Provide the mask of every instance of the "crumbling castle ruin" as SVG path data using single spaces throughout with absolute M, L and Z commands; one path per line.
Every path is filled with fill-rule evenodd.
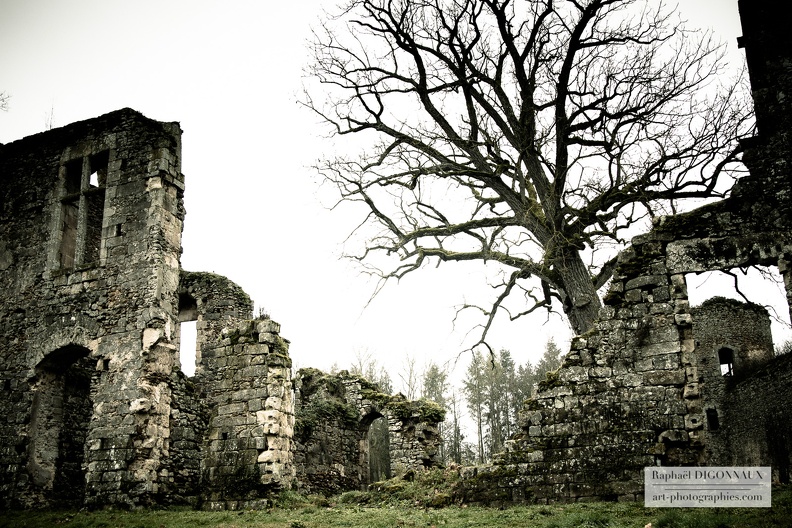
M 0 474 L 0 505 L 7 507 L 164 505 L 180 503 L 212 508 L 252 507 L 263 504 L 273 491 L 308 485 L 318 473 L 312 457 L 319 440 L 295 419 L 295 399 L 287 341 L 280 336 L 280 325 L 268 319 L 252 319 L 253 303 L 240 287 L 222 276 L 180 270 L 181 235 L 184 218 L 179 124 L 155 122 L 132 110 L 125 109 L 0 146 Z M 349 388 L 359 405 L 334 424 L 340 435 L 349 430 L 357 442 L 338 454 L 331 445 L 317 451 L 327 459 L 353 456 L 359 465 L 365 463 L 367 426 L 374 415 L 388 416 L 393 437 L 391 444 L 397 471 L 432 465 L 438 439 L 434 427 L 443 415 L 424 412 L 424 404 L 386 402 L 373 386 Z M 187 379 L 179 365 L 179 324 L 197 320 L 196 376 Z M 352 467 L 329 471 L 322 479 L 330 489 L 358 489 L 368 483 L 368 472 Z M 302 390 L 297 411 L 311 406 L 310 397 Z M 295 439 L 295 424 L 303 433 Z
M 778 16 L 784 6 L 776 0 L 739 2 L 744 35 L 739 42 L 746 52 L 757 119 L 757 135 L 742 142 L 743 160 L 751 174 L 738 181 L 728 198 L 690 212 L 661 219 L 648 234 L 636 238 L 622 254 L 595 329 L 575 339 L 559 371 L 550 374 L 535 397 L 527 403 L 521 418 L 521 428 L 493 466 L 466 469 L 462 497 L 473 502 L 536 502 L 585 499 L 640 500 L 643 493 L 643 467 L 658 465 L 772 466 L 775 481 L 790 482 L 792 445 L 792 356 L 774 357 L 767 313 L 761 307 L 717 299 L 691 309 L 686 286 L 687 274 L 760 265 L 777 268 L 785 282 L 788 304 L 792 305 L 792 97 L 792 37 Z
M 316 492 L 355 489 L 368 484 L 366 432 L 373 420 L 383 416 L 388 423 L 392 469 L 396 473 L 436 465 L 440 408 L 380 393 L 374 385 L 346 373 L 333 377 L 308 368 L 292 379 L 288 345 L 274 320 L 252 318 L 252 300 L 234 283 L 215 274 L 186 272 L 180 266 L 184 179 L 180 169 L 180 129 L 177 123 L 160 123 L 126 109 L 0 146 L 0 503 L 1 507 L 191 505 L 214 509 L 261 506 L 273 491 L 294 487 Z M 778 267 L 792 301 L 792 188 L 790 184 L 792 64 L 790 34 L 772 8 L 780 2 L 739 2 L 759 133 L 742 145 L 750 175 L 739 181 L 728 199 L 662 221 L 623 252 L 595 330 L 576 338 L 560 370 L 549 375 L 522 414 L 520 431 L 493 465 L 464 469 L 459 499 L 475 502 L 531 502 L 595 498 L 636 500 L 642 495 L 642 468 L 654 465 L 772 465 L 775 479 L 788 483 L 792 474 L 792 355 L 775 358 L 765 309 L 719 298 L 691 308 L 686 290 L 686 274 L 756 265 Z M 197 374 L 190 379 L 179 370 L 179 323 L 198 321 Z

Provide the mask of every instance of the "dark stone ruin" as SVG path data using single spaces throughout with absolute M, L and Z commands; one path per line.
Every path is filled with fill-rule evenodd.
M 69 507 L 131 507 L 178 504 L 214 509 L 264 506 L 273 492 L 292 488 L 329 494 L 370 484 L 368 431 L 375 419 L 387 420 L 391 473 L 397 475 L 435 465 L 442 409 L 380 393 L 376 386 L 346 372 L 333 376 L 311 369 L 301 370 L 293 381 L 288 346 L 274 320 L 253 317 L 251 300 L 236 284 L 219 275 L 183 271 L 180 266 L 184 179 L 181 172 L 180 125 L 153 121 L 130 109 L 125 109 L 0 146 L 0 504 L 4 508 Z M 792 474 L 792 355 L 774 357 L 767 312 L 758 306 L 718 298 L 691 308 L 686 283 L 688 274 L 758 265 L 777 268 L 792 300 L 792 188 L 790 184 L 792 76 L 792 41 L 779 0 L 739 1 L 758 128 L 756 136 L 743 142 L 745 164 L 751 173 L 737 182 L 728 199 L 661 220 L 623 252 L 595 329 L 575 338 L 561 368 L 547 377 L 521 414 L 520 429 L 492 465 L 464 469 L 457 499 L 477 503 L 547 502 L 597 499 L 638 501 L 643 494 L 642 468 L 657 465 L 770 465 L 775 480 L 788 483 Z M 180 322 L 198 321 L 196 376 L 185 377 L 179 366 Z
M 272 493 L 307 481 L 304 464 L 295 467 L 294 453 L 315 441 L 309 433 L 295 443 L 295 404 L 288 341 L 280 336 L 280 325 L 266 318 L 253 319 L 253 303 L 239 286 L 219 275 L 183 271 L 180 266 L 184 179 L 180 169 L 181 130 L 178 124 L 153 121 L 132 110 L 125 109 L 0 146 L 0 298 L 0 358 L 0 503 L 5 508 L 138 506 L 183 504 L 212 509 L 263 506 Z M 413 416 L 393 414 L 394 467 L 399 471 L 432 465 L 436 439 L 430 436 L 442 414 Z M 179 362 L 180 322 L 197 321 L 196 374 L 190 379 L 181 372 Z M 366 435 L 365 415 L 361 423 L 340 424 L 340 434 Z M 334 481 L 328 490 L 358 489 L 366 480 Z M 366 444 L 349 447 L 357 460 L 366 461 Z M 300 405 L 310 405 L 310 397 L 302 392 Z M 377 413 L 393 408 L 377 401 Z

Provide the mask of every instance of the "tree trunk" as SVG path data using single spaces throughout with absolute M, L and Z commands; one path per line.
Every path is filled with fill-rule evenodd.
M 581 335 L 593 327 L 594 322 L 597 318 L 602 305 L 594 285 L 590 272 L 576 249 L 562 250 L 562 255 L 556 259 L 556 268 L 562 280 L 562 287 L 566 296 L 562 296 L 564 303 L 563 309 L 569 320 L 573 330 L 577 335 Z

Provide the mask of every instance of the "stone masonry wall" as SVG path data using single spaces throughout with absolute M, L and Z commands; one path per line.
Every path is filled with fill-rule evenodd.
M 195 379 L 190 379 L 180 371 L 174 371 L 169 380 L 172 394 L 170 413 L 170 452 L 167 469 L 170 476 L 169 483 L 169 493 L 163 497 L 163 504 L 199 506 L 202 497 L 201 480 L 201 461 L 204 438 L 208 430 L 210 409 L 205 397 Z
M 685 274 L 758 265 L 777 267 L 785 281 L 788 299 L 792 299 L 792 186 L 790 180 L 792 101 L 786 94 L 792 93 L 792 36 L 778 18 L 785 5 L 777 0 L 739 1 L 746 52 L 756 108 L 758 135 L 743 142 L 743 161 L 751 172 L 737 183 L 727 199 L 684 214 L 660 219 L 649 234 L 636 238 L 621 256 L 595 329 L 575 339 L 560 369 L 546 378 L 535 397 L 528 401 L 520 419 L 521 432 L 507 443 L 506 450 L 492 466 L 464 469 L 460 495 L 465 500 L 476 502 L 529 502 L 570 501 L 594 498 L 640 500 L 643 490 L 642 467 L 656 465 L 696 465 L 709 463 L 707 445 L 711 442 L 706 413 L 707 376 L 704 358 L 696 344 L 694 315 L 687 299 Z M 755 465 L 786 464 L 757 450 L 751 460 Z M 792 418 L 789 403 L 773 408 L 775 418 L 788 423 Z M 734 403 L 723 402 L 723 408 L 749 412 L 736 401 L 748 391 L 737 391 Z M 743 382 L 746 387 L 777 386 L 753 377 Z M 735 453 L 741 449 L 741 436 L 730 434 L 730 449 Z M 738 420 L 728 409 L 723 417 L 736 431 Z M 774 452 L 778 457 L 788 445 L 785 440 Z
M 195 320 L 197 336 L 196 345 L 196 374 L 200 377 L 203 373 L 203 364 L 201 359 L 202 349 L 207 346 L 212 346 L 222 338 L 222 329 L 241 321 L 253 319 L 253 303 L 249 296 L 236 284 L 225 277 L 216 274 L 204 272 L 190 272 L 182 270 L 180 275 L 179 294 L 179 322 Z
M 735 466 L 771 466 L 773 470 L 773 481 L 789 484 L 792 480 L 792 412 L 789 407 L 792 400 L 792 355 L 787 354 L 773 360 L 761 369 L 745 379 L 737 380 L 727 393 L 721 404 L 721 417 L 719 433 L 725 438 L 724 443 L 727 447 L 718 462 Z
M 400 395 L 393 396 L 381 393 L 378 387 L 362 378 L 343 371 L 336 375 L 329 375 L 315 369 L 301 369 L 295 379 L 295 462 L 298 484 L 303 491 L 323 493 L 329 495 L 348 490 L 365 489 L 369 483 L 368 431 L 373 421 L 381 416 L 388 420 L 390 461 L 392 470 L 395 475 L 438 465 L 437 453 L 440 439 L 438 425 L 444 418 L 444 411 L 434 403 L 425 401 L 409 401 Z
M 361 416 L 360 409 L 347 399 L 347 377 L 330 375 L 315 369 L 300 369 L 295 378 L 295 433 L 294 458 L 299 488 L 305 492 L 331 495 L 341 490 L 357 490 L 365 486 L 368 469 L 365 454 L 366 428 L 360 424 Z
M 701 381 L 688 389 L 701 394 L 708 438 L 705 457 L 710 465 L 730 466 L 731 458 L 731 444 L 740 437 L 731 437 L 724 426 L 727 422 L 726 415 L 726 399 L 739 381 L 747 378 L 774 359 L 774 355 L 769 314 L 764 307 L 717 296 L 692 309 L 694 334 L 699 366 L 698 372 Z M 730 358 L 732 363 L 720 364 Z
M 209 509 L 234 509 L 262 506 L 273 492 L 291 487 L 294 476 L 292 445 L 294 422 L 291 374 L 291 361 L 288 355 L 288 342 L 279 336 L 280 325 L 268 319 L 239 322 L 235 327 L 223 329 L 221 340 L 213 346 L 208 345 L 202 350 L 203 376 L 201 380 L 211 411 L 209 425 L 202 452 L 202 469 L 203 507 Z
M 74 482 L 77 464 L 85 482 L 84 499 L 87 503 L 145 504 L 155 500 L 168 477 L 161 471 L 168 454 L 168 426 L 170 391 L 166 381 L 174 364 L 175 348 L 171 344 L 179 269 L 183 181 L 180 171 L 180 130 L 178 124 L 154 122 L 131 110 L 126 109 L 0 146 L 0 383 L 5 388 L 0 399 L 0 500 L 4 505 L 44 506 L 56 500 L 56 482 Z M 66 369 L 81 361 L 90 381 L 82 396 L 65 394 L 65 379 L 48 365 L 59 364 Z M 83 460 L 60 464 L 67 450 L 65 434 L 86 438 Z M 76 399 L 91 402 L 88 414 L 67 403 Z

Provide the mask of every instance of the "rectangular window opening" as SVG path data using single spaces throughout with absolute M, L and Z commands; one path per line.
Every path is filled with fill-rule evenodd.
M 65 164 L 65 194 L 68 196 L 78 194 L 80 193 L 82 186 L 82 158 L 70 161 Z
M 106 185 L 106 180 L 109 161 L 109 151 L 103 151 L 89 158 L 90 173 L 89 182 L 89 187 L 100 188 L 104 188 Z
M 194 376 L 196 368 L 197 352 L 197 320 L 185 321 L 180 323 L 180 345 L 179 356 L 182 372 L 189 377 Z
M 75 199 L 63 203 L 62 210 L 61 233 L 61 242 L 59 259 L 61 267 L 66 268 L 74 268 L 76 260 L 77 237 L 79 208 L 79 199 Z
M 719 350 L 718 355 L 720 366 L 722 376 L 732 376 L 734 372 L 733 365 L 733 351 L 728 348 L 723 348 Z
M 86 264 L 98 263 L 100 254 L 102 231 L 103 216 L 105 201 L 105 197 L 104 192 L 96 192 L 86 196 L 86 216 L 85 237 L 83 263 Z
M 97 154 L 68 161 L 64 166 L 64 174 L 60 242 L 59 261 L 61 267 L 66 269 L 99 264 L 100 256 L 105 200 L 105 190 L 109 161 L 109 151 L 104 151 Z
M 715 431 L 719 429 L 720 425 L 719 424 L 719 419 L 717 410 L 713 408 L 709 408 L 711 409 L 706 409 L 706 416 L 709 430 Z

